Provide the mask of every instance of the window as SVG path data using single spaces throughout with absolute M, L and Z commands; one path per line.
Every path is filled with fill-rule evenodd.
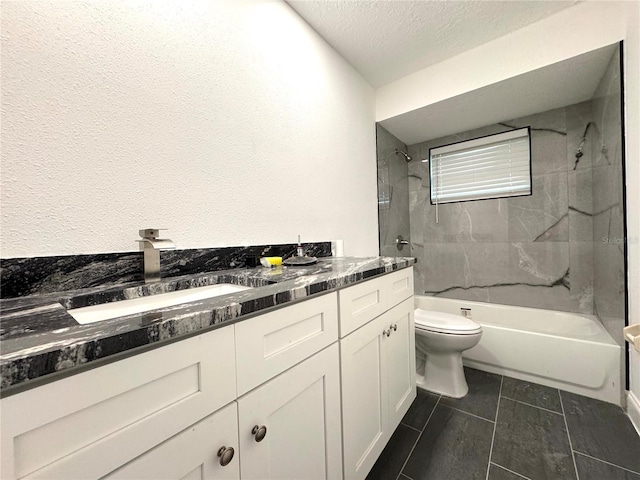
M 430 149 L 429 153 L 431 186 L 431 204 L 436 204 L 505 197 L 531 195 L 530 127 L 511 131 Z

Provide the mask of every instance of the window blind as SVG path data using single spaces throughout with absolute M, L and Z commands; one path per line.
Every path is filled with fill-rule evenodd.
M 531 195 L 530 127 L 520 129 L 445 146 L 430 149 L 431 203 L 438 204 L 474 200 L 527 195 Z

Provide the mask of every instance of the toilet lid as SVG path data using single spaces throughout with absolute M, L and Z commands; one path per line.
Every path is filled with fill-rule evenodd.
M 480 333 L 482 330 L 480 325 L 472 320 L 458 315 L 435 311 L 431 311 L 420 309 L 415 309 L 415 327 L 419 329 L 442 333 L 465 335 Z

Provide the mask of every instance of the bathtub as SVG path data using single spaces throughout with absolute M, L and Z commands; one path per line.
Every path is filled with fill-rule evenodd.
M 478 345 L 463 353 L 463 363 L 467 366 L 481 370 L 504 375 L 560 389 L 620 405 L 622 388 L 620 362 L 622 351 L 595 316 L 537 309 L 415 295 L 415 307 L 461 315 L 461 308 L 471 308 L 471 318 L 482 326 L 483 334 Z

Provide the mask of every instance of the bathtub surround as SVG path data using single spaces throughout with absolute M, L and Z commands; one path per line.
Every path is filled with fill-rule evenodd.
M 143 280 L 143 263 L 142 252 L 136 252 L 87 255 L 1 259 L 0 264 L 0 298 L 10 298 L 95 287 L 102 287 L 130 282 L 138 282 Z M 249 266 L 255 266 L 255 258 L 265 256 L 280 256 L 286 258 L 295 254 L 297 244 L 283 244 L 279 245 L 267 245 L 160 251 L 162 279 L 178 276 L 199 274 Z M 331 256 L 331 242 L 303 243 L 304 255 L 319 257 Z
M 85 289 L 60 295 L 36 296 L 4 300 L 0 301 L 2 351 L 0 357 L 1 393 L 15 393 L 28 383 L 27 388 L 35 385 L 46 376 L 61 373 L 74 373 L 85 368 L 95 366 L 97 361 L 117 359 L 130 350 L 155 345 L 159 342 L 176 338 L 242 319 L 254 313 L 347 286 L 382 274 L 410 267 L 415 259 L 379 257 L 363 258 L 340 257 L 319 259 L 317 264 L 306 267 L 271 269 L 260 268 L 227 270 L 212 274 L 179 277 L 154 285 L 123 286 L 119 289 L 103 288 L 105 294 L 101 295 L 98 289 Z M 107 320 L 93 324 L 79 325 L 67 312 L 63 305 L 80 306 L 89 303 L 113 301 L 120 294 L 119 298 L 135 298 L 148 293 L 152 289 L 156 293 L 225 282 L 260 287 L 226 295 Z
M 619 77 L 619 52 L 617 49 L 593 100 L 410 146 L 409 153 L 416 159 L 409 164 L 409 197 L 412 255 L 419 259 L 415 274 L 416 293 L 453 298 L 598 315 L 617 342 L 622 343 L 621 329 L 624 324 L 624 264 Z M 522 127 L 531 125 L 532 173 L 533 192 L 529 196 L 439 205 L 439 223 L 435 224 L 435 208 L 429 201 L 429 163 L 420 161 L 428 158 L 429 148 Z
M 376 127 L 378 182 L 378 206 L 380 254 L 385 256 L 408 255 L 410 249 L 408 245 L 398 251 L 395 241 L 399 234 L 405 239 L 409 239 L 410 234 L 408 202 L 409 196 L 407 180 L 408 170 L 408 164 L 403 156 L 394 153 L 396 149 L 407 152 L 407 146 L 390 133 L 383 127 L 379 123 Z
M 409 178 L 412 254 L 419 259 L 415 277 L 416 291 L 422 294 L 514 305 L 587 313 L 593 313 L 592 286 L 591 231 L 583 228 L 584 238 L 571 236 L 581 229 L 570 213 L 573 202 L 590 204 L 590 193 L 578 188 L 570 190 L 569 171 L 573 164 L 568 152 L 574 133 L 567 131 L 569 108 L 561 108 L 410 146 L 408 151 L 417 159 L 428 159 L 429 148 L 531 125 L 532 177 L 532 195 L 526 196 L 439 205 L 439 223 L 435 224 L 435 206 L 429 202 L 429 163 L 418 160 L 409 163 Z

